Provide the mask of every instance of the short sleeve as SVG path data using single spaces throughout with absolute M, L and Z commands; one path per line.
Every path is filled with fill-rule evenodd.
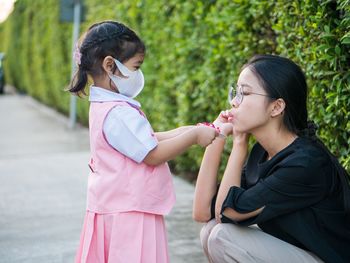
M 142 162 L 148 153 L 156 147 L 158 143 L 153 133 L 151 126 L 146 118 L 140 114 L 138 110 L 132 107 L 126 106 L 115 106 L 108 114 L 104 122 L 103 129 L 107 142 L 118 151 L 138 163 Z
M 297 166 L 295 167 L 289 167 L 279 168 L 265 179 L 260 179 L 257 184 L 246 190 L 235 186 L 231 187 L 222 207 L 222 212 L 229 207 L 240 213 L 246 213 L 251 212 L 263 207 L 265 207 L 260 214 L 256 216 L 243 221 L 235 222 L 227 218 L 223 215 L 223 222 L 229 222 L 237 224 L 246 225 L 258 224 L 278 216 L 308 207 L 319 202 L 327 194 L 327 186 L 324 179 L 327 172 L 326 167 L 323 172 L 321 166 L 316 170 L 311 166 L 309 167 Z

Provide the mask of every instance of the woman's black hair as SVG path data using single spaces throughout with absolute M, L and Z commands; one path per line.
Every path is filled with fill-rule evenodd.
M 350 196 L 349 177 L 347 172 L 337 159 L 317 136 L 316 133 L 317 127 L 313 121 L 308 121 L 307 100 L 307 85 L 305 75 L 299 66 L 292 61 L 286 58 L 274 55 L 256 55 L 250 59 L 244 68 L 248 67 L 258 78 L 269 97 L 276 99 L 281 98 L 284 100 L 286 105 L 283 117 L 283 122 L 286 128 L 300 137 L 304 137 L 309 139 L 315 143 L 326 152 L 335 168 L 341 184 L 343 192 L 344 210 L 350 216 Z
M 80 62 L 78 66 L 78 69 L 70 85 L 69 91 L 78 95 L 81 93 L 85 94 L 84 90 L 88 80 L 88 75 L 97 76 L 103 73 L 102 64 L 103 59 L 107 56 L 111 56 L 119 61 L 124 62 L 139 53 L 145 53 L 145 45 L 136 34 L 136 33 L 123 24 L 115 21 L 102 21 L 104 22 L 97 23 L 91 26 L 83 39 L 79 49 L 80 55 Z

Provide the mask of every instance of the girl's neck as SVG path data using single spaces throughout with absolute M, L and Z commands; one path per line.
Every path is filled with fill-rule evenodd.
M 97 87 L 105 89 L 113 92 L 117 92 L 116 89 L 115 90 L 110 82 L 110 79 L 108 78 L 100 79 L 96 78 L 94 79 L 93 80 L 93 85 Z
M 292 133 L 289 131 L 284 130 L 280 129 L 282 130 L 271 130 L 268 132 L 265 131 L 260 133 L 258 132 L 257 134 L 253 134 L 256 139 L 265 150 L 267 151 L 268 155 L 267 160 L 271 159 L 274 156 L 279 152 L 294 142 L 294 140 L 298 137 L 296 134 Z M 273 136 L 270 135 L 273 134 Z

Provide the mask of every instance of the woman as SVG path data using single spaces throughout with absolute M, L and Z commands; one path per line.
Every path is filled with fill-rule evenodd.
M 217 173 L 225 141 L 219 137 L 206 149 L 198 176 L 193 207 L 193 216 L 196 221 L 208 222 L 201 231 L 201 243 L 210 262 L 350 262 L 350 204 L 350 192 L 346 172 L 315 134 L 315 125 L 307 121 L 307 84 L 303 73 L 297 65 L 288 59 L 271 55 L 260 55 L 254 57 L 243 67 L 231 99 L 232 109 L 221 113 L 214 123 L 224 134 L 233 136 L 233 147 L 220 185 L 217 188 Z M 248 139 L 251 134 L 257 142 L 253 147 L 246 162 L 248 150 Z

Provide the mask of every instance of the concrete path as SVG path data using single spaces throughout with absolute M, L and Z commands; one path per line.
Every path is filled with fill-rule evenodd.
M 80 126 L 73 130 L 68 129 L 68 119 L 60 114 L 26 96 L 10 93 L 0 96 L 0 251 L 0 263 L 64 263 L 73 262 L 75 253 L 78 243 L 85 210 L 85 203 L 88 169 L 87 164 L 89 157 L 88 130 Z M 177 203 L 171 214 L 166 217 L 168 232 L 170 258 L 172 263 L 182 263 L 186 262 L 197 263 L 206 262 L 199 244 L 199 232 L 201 225 L 193 222 L 191 218 L 191 209 L 194 190 L 193 186 L 179 177 L 174 176 L 177 198 Z

